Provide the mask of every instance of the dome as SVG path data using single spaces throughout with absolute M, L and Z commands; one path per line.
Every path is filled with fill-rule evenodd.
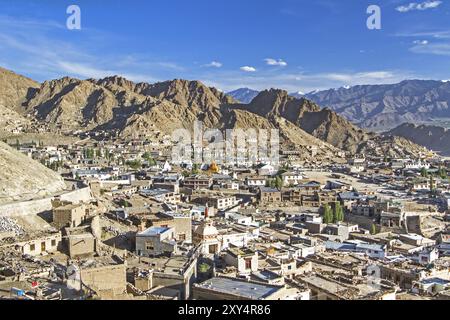
M 212 224 L 208 223 L 203 223 L 195 230 L 195 234 L 203 238 L 210 238 L 215 237 L 218 235 L 218 231 Z

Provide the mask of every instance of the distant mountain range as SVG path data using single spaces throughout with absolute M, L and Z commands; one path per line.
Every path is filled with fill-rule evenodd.
M 259 91 L 247 88 L 242 88 L 229 92 L 227 92 L 227 94 L 236 100 L 242 103 L 249 104 L 259 93 Z
M 420 123 L 426 121 L 432 121 L 437 118 L 450 118 L 450 82 L 427 80 L 408 80 L 397 84 L 387 85 L 368 85 L 328 90 L 307 94 L 306 97 L 324 107 L 329 107 L 352 122 L 364 128 L 379 131 L 390 130 L 404 123 Z
M 290 93 L 297 98 L 306 98 L 320 105 L 331 109 L 360 127 L 376 131 L 387 131 L 405 123 L 412 123 L 416 124 L 433 121 L 443 118 L 450 118 L 450 82 L 429 80 L 407 80 L 397 84 L 383 85 L 364 85 L 317 91 L 305 94 L 299 93 Z M 240 89 L 233 92 L 240 92 Z M 235 95 L 230 93 L 233 98 Z
M 283 145 L 305 150 L 305 155 L 325 160 L 336 156 L 343 150 L 352 153 L 358 153 L 367 150 L 367 145 L 374 149 L 382 144 L 389 147 L 392 156 L 418 155 L 425 150 L 419 146 L 405 143 L 398 139 L 387 139 L 373 133 L 366 132 L 328 108 L 323 109 L 317 104 L 305 98 L 296 98 L 289 95 L 286 91 L 274 89 L 262 91 L 255 96 L 250 103 L 242 103 L 236 99 L 198 81 L 190 81 L 177 79 L 154 84 L 144 83 L 135 83 L 123 78 L 115 76 L 98 80 L 94 79 L 82 80 L 67 77 L 45 82 L 41 84 L 6 70 L 0 68 L 0 105 L 14 111 L 10 116 L 33 118 L 47 124 L 52 130 L 64 132 L 83 131 L 108 131 L 113 130 L 123 137 L 154 137 L 162 141 L 164 135 L 169 135 L 178 128 L 192 129 L 195 121 L 200 120 L 207 128 L 216 128 L 221 130 L 238 128 L 245 129 L 279 129 Z M 256 93 L 246 89 L 247 96 Z M 317 149 L 317 155 L 313 155 L 311 151 Z

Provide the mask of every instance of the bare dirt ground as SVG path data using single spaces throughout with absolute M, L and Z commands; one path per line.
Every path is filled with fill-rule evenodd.
M 351 184 L 355 189 L 361 192 L 377 192 L 378 189 L 380 189 L 380 186 L 375 184 L 363 182 L 356 178 L 343 174 L 339 174 L 342 178 L 340 181 Z M 327 181 L 334 181 L 338 179 L 333 178 L 331 173 L 327 172 L 316 172 L 305 172 L 309 180 L 313 180 L 318 182 L 325 185 Z

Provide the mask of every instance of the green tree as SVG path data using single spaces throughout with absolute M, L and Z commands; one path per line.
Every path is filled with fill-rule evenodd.
M 436 189 L 436 185 L 435 180 L 433 175 L 430 175 L 430 191 L 433 195 L 434 194 Z
M 283 181 L 281 177 L 279 176 L 278 175 L 275 179 L 275 188 L 278 188 L 276 189 L 281 190 L 283 187 Z
M 142 164 L 140 160 L 135 160 L 131 161 L 127 161 L 126 164 L 128 166 L 132 169 L 134 170 L 138 170 L 142 168 Z
M 333 213 L 331 207 L 330 208 L 329 204 L 325 204 L 323 210 L 324 208 L 324 212 L 323 219 L 324 223 L 329 224 L 333 222 Z
M 199 174 L 200 170 L 199 172 L 199 166 L 198 164 L 194 164 L 192 168 L 192 174 L 195 175 Z
M 148 162 L 148 165 L 152 166 L 156 165 L 156 161 L 153 158 L 149 152 L 145 152 L 142 157 L 144 160 Z
M 375 224 L 372 224 L 370 232 L 372 235 L 376 235 L 377 233 L 377 229 Z
M 448 178 L 447 171 L 446 169 L 442 168 L 440 168 L 438 172 L 439 177 L 442 179 L 446 179 Z
M 343 222 L 345 218 L 344 213 L 344 211 L 340 203 L 341 202 L 336 202 L 334 211 L 333 220 L 334 223 Z
M 201 273 L 205 273 L 209 272 L 209 271 L 211 268 L 208 264 L 204 263 L 202 263 L 199 267 L 200 274 Z
M 421 170 L 421 176 L 424 177 L 428 177 L 428 171 L 424 166 Z
M 182 172 L 183 177 L 187 178 L 188 177 L 192 174 L 189 173 L 191 172 L 185 171 Z

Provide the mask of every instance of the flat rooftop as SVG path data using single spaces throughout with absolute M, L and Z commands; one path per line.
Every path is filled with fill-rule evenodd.
M 228 278 L 215 277 L 202 283 L 197 287 L 201 288 L 214 291 L 221 293 L 234 295 L 249 299 L 256 300 L 261 300 L 266 298 L 278 291 L 281 287 L 266 285 L 252 282 L 248 282 L 236 279 Z
M 170 230 L 170 228 L 160 227 L 152 227 L 142 232 L 138 233 L 137 237 L 138 236 L 154 236 L 162 234 Z

